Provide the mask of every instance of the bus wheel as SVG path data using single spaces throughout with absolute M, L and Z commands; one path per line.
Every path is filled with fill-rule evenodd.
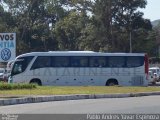
M 32 79 L 30 82 L 30 84 L 36 84 L 40 86 L 42 85 L 41 80 L 37 79 Z
M 106 82 L 106 86 L 113 86 L 118 85 L 118 81 L 115 79 L 111 79 Z

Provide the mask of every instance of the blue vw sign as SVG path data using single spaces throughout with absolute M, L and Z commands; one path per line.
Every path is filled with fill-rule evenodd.
M 5 61 L 9 60 L 11 57 L 11 53 L 10 49 L 6 48 L 4 48 L 1 52 L 1 58 Z
M 0 62 L 8 62 L 15 59 L 16 57 L 16 33 L 0 33 Z

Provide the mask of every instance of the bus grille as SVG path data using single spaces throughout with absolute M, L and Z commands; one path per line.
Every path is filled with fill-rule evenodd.
M 132 85 L 135 86 L 140 86 L 144 84 L 144 81 L 143 76 L 134 76 L 136 77 L 132 77 Z

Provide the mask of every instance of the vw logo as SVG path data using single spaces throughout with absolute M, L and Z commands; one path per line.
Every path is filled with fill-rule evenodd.
M 1 53 L 1 58 L 5 61 L 9 60 L 11 57 L 11 53 L 10 49 L 6 48 L 2 50 Z

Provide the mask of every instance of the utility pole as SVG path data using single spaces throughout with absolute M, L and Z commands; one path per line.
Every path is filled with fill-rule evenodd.
M 130 53 L 132 53 L 132 33 L 130 28 L 129 38 L 130 44 Z
M 107 4 L 106 8 L 107 6 L 106 13 L 108 16 L 107 20 L 106 21 L 106 26 L 108 30 L 107 29 L 107 34 L 106 35 L 108 36 L 106 36 L 108 43 L 112 46 L 110 47 L 114 48 L 114 42 L 112 38 L 112 33 L 113 35 L 112 30 L 112 8 L 111 10 L 112 4 L 112 0 L 108 0 L 107 3 Z M 109 46 L 108 45 L 105 49 L 105 51 L 107 47 L 107 52 L 109 50 Z
M 46 43 L 46 39 L 47 39 L 45 35 L 44 34 L 41 38 L 42 41 L 44 45 L 44 50 L 47 51 Z
M 131 15 L 130 13 L 129 22 L 129 44 L 130 48 L 129 52 L 132 53 L 132 24 Z

